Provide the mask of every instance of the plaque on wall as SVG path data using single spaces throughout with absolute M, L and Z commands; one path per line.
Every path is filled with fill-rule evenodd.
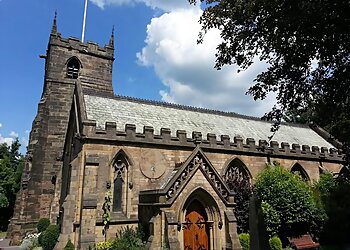
M 164 173 L 168 164 L 166 160 L 164 155 L 159 151 L 153 150 L 142 150 L 141 162 L 140 164 L 141 172 L 148 178 L 152 179 L 156 179 L 162 176 Z

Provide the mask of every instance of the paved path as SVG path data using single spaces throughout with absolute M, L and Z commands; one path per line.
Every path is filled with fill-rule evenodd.
M 9 246 L 10 240 L 11 239 L 8 239 L 0 238 L 0 250 L 20 250 L 20 247 L 18 246 Z

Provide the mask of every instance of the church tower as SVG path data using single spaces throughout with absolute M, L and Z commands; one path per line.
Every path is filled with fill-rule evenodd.
M 40 56 L 45 59 L 45 71 L 43 92 L 38 105 L 38 110 L 32 126 L 21 184 L 21 189 L 17 195 L 15 210 L 9 226 L 9 236 L 15 241 L 20 239 L 28 232 L 32 232 L 40 218 L 48 218 L 55 224 L 59 213 L 59 203 L 61 191 L 59 174 L 63 166 L 64 141 L 66 137 L 69 118 L 75 90 L 78 84 L 83 90 L 96 91 L 105 95 L 113 95 L 112 80 L 112 67 L 114 59 L 114 36 L 113 31 L 108 44 L 101 48 L 97 43 L 91 42 L 84 43 L 76 38 L 64 38 L 58 33 L 55 14 L 46 54 Z

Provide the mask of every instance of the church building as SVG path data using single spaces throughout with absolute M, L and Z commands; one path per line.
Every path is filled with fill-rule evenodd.
M 9 234 L 14 241 L 19 240 L 28 232 L 34 232 L 39 218 L 49 218 L 51 222 L 59 224 L 61 232 L 57 249 L 63 249 L 69 238 L 78 249 L 85 249 L 108 238 L 114 238 L 117 231 L 124 227 L 143 227 L 147 235 L 147 246 L 151 249 L 212 249 L 241 249 L 238 238 L 236 217 L 234 213 L 235 194 L 228 184 L 230 180 L 254 182 L 257 175 L 269 163 L 278 162 L 292 172 L 297 172 L 307 181 L 312 182 L 318 179 L 322 171 L 340 172 L 342 167 L 342 155 L 336 150 L 337 142 L 318 126 L 283 123 L 271 141 L 267 143 L 272 123 L 253 117 L 231 113 L 121 96 L 114 94 L 112 86 L 112 70 L 114 59 L 114 34 L 111 35 L 109 43 L 103 47 L 93 42 L 82 42 L 76 38 L 65 38 L 58 32 L 55 17 L 45 57 L 45 73 L 43 90 L 36 117 L 33 121 L 21 184 L 21 189 L 17 195 L 15 211 L 9 227 Z M 107 212 L 109 223 L 108 231 L 104 225 Z M 111 201 L 110 208 L 105 207 L 107 201 Z

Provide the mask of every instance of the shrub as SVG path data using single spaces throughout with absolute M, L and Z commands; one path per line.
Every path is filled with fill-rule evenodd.
M 43 232 L 39 234 L 41 235 L 38 236 L 38 242 L 39 246 L 42 246 L 42 244 Z
M 37 229 L 39 233 L 45 231 L 50 224 L 50 220 L 47 218 L 42 218 L 38 221 L 37 225 Z
M 112 246 L 113 242 L 114 241 L 107 241 L 103 242 L 98 242 L 96 245 L 96 250 L 110 250 Z
M 275 236 L 274 236 L 271 238 L 269 240 L 270 249 L 273 250 L 282 250 L 282 243 L 280 239 L 276 234 Z
M 43 249 L 44 250 L 52 250 L 55 246 L 59 236 L 59 227 L 56 225 L 49 225 L 45 231 L 41 234 L 43 235 L 41 241 Z
M 239 235 L 239 240 L 242 247 L 242 250 L 249 250 L 250 248 L 250 237 L 249 233 L 242 233 L 240 234 Z
M 38 246 L 38 237 L 39 237 L 41 233 L 35 233 L 31 234 L 28 234 L 23 240 L 20 246 L 20 249 L 23 250 L 29 250 L 33 249 Z
M 74 244 L 72 243 L 70 239 L 69 239 L 67 243 L 64 248 L 64 250 L 75 250 Z
M 282 167 L 278 165 L 276 166 L 269 166 L 259 174 L 256 183 L 256 193 L 259 200 L 266 202 L 275 210 L 281 222 L 281 226 L 278 234 L 283 237 L 297 234 L 301 234 L 309 230 L 311 226 L 314 222 L 314 218 L 317 213 L 316 204 L 311 188 L 299 176 L 295 175 Z
M 271 237 L 279 232 L 278 231 L 281 225 L 281 222 L 278 214 L 274 208 L 268 203 L 263 201 L 261 204 L 261 207 L 265 225 L 266 226 L 266 230 L 269 236 L 270 237 Z
M 140 231 L 131 227 L 127 226 L 127 227 L 122 229 L 117 232 L 117 238 L 113 241 L 112 245 L 112 249 L 121 249 L 136 250 L 140 250 L 145 249 L 145 245 L 142 241 L 142 235 Z

